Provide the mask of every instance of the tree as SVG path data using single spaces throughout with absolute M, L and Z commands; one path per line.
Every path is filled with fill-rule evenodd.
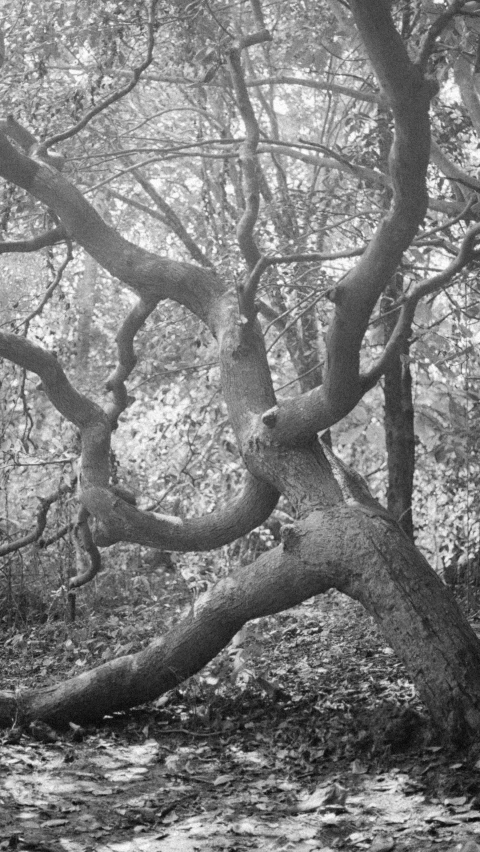
M 270 256 L 259 250 L 262 203 L 273 202 L 258 162 L 263 138 L 244 73 L 254 50 L 268 51 L 271 39 L 258 2 L 242 8 L 243 17 L 234 34 L 222 22 L 218 52 L 203 54 L 203 87 L 220 73 L 227 81 L 243 125 L 239 171 L 232 179 L 240 212 L 236 223 L 239 251 L 246 271 L 236 273 L 222 260 L 220 228 L 210 257 L 202 252 L 176 214 L 141 173 L 134 176 L 157 205 L 157 212 L 195 258 L 196 264 L 167 258 L 128 240 L 104 220 L 62 171 L 64 161 L 49 150 L 60 142 L 77 139 L 79 133 L 114 104 L 120 106 L 152 63 L 157 22 L 155 2 L 150 3 L 147 54 L 118 91 L 111 88 L 69 129 L 39 143 L 14 117 L 0 126 L 0 175 L 47 207 L 56 226 L 28 243 L 3 242 L 2 251 L 35 248 L 62 240 L 76 242 L 102 267 L 139 297 L 117 333 L 118 365 L 106 383 L 114 401 L 105 409 L 73 387 L 54 354 L 20 334 L 0 333 L 0 356 L 38 375 L 50 403 L 80 431 L 82 449 L 77 530 L 94 572 L 100 549 L 122 540 L 164 550 L 208 550 L 232 541 L 267 520 L 282 494 L 293 508 L 294 522 L 283 527 L 282 544 L 218 583 L 171 632 L 138 654 L 117 659 L 56 687 L 0 695 L 1 721 L 43 719 L 53 722 L 81 721 L 156 698 L 205 665 L 249 619 L 278 612 L 332 587 L 360 601 L 378 622 L 388 642 L 402 658 L 437 727 L 456 742 L 476 737 L 480 726 L 480 644 L 448 590 L 389 513 L 372 498 L 363 480 L 344 465 L 318 437 L 352 411 L 404 350 L 417 305 L 477 258 L 478 224 L 469 228 L 448 267 L 414 286 L 391 304 L 397 318 L 381 355 L 362 369 L 361 351 L 373 312 L 415 238 L 429 205 L 426 177 L 430 154 L 429 105 L 438 87 L 425 72 L 437 37 L 463 12 L 470 14 L 470 4 L 456 0 L 432 20 L 412 62 L 384 0 L 350 0 L 349 7 L 333 1 L 323 9 L 329 25 L 341 23 L 333 42 L 362 40 L 380 87 L 380 93 L 366 92 L 367 103 L 385 102 L 393 116 L 394 132 L 388 176 L 360 164 L 355 171 L 378 186 L 391 185 L 391 203 L 374 228 L 364 224 L 364 245 L 344 253 L 360 257 L 328 291 L 331 308 L 322 383 L 277 402 L 261 324 L 262 312 L 281 325 L 283 316 L 257 295 L 262 277 L 280 265 L 326 259 L 323 251 Z M 126 382 L 135 365 L 134 339 L 140 329 L 165 298 L 182 305 L 206 325 L 217 342 L 224 399 L 246 471 L 242 491 L 208 515 L 187 519 L 139 510 L 133 496 L 111 483 L 110 440 L 129 401 Z M 190 4 L 180 19 L 188 49 L 205 36 L 212 21 L 202 4 L 195 4 L 195 28 Z M 286 234 L 293 223 L 286 225 L 288 193 L 279 194 L 283 220 L 277 219 L 278 234 Z M 284 188 L 280 144 L 272 158 L 280 189 Z M 333 151 L 334 167 L 353 169 L 343 154 Z M 319 68 L 330 64 L 320 49 Z M 270 102 L 263 100 L 263 108 L 272 115 Z M 316 341 L 309 328 L 304 340 Z M 172 3 L 172 14 L 184 8 Z M 266 142 L 271 151 L 279 141 Z M 228 197 L 223 210 L 233 206 Z

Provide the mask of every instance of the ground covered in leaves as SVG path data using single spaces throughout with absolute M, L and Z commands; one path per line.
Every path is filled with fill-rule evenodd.
M 480 752 L 450 753 L 438 746 L 403 669 L 359 606 L 331 592 L 275 618 L 262 619 L 245 628 L 230 648 L 201 674 L 154 704 L 104 720 L 98 727 L 54 732 L 38 724 L 23 732 L 15 728 L 0 734 L 0 849 L 94 852 L 191 852 L 211 850 L 291 850 L 295 852 L 426 850 L 480 852 Z M 135 651 L 164 629 L 165 605 L 177 610 L 172 588 L 162 603 L 125 606 L 68 625 L 58 621 L 26 629 L 5 629 L 1 688 L 53 682 L 115 656 Z

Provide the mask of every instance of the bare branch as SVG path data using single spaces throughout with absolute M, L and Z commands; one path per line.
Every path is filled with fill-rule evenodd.
M 437 143 L 432 138 L 431 145 L 431 160 L 446 177 L 478 193 L 480 192 L 480 182 L 478 179 L 464 171 L 445 154 Z
M 244 257 L 251 271 L 260 258 L 260 253 L 253 235 L 253 230 L 257 219 L 259 207 L 259 184 L 257 172 L 257 150 L 259 139 L 259 126 L 246 85 L 240 57 L 242 49 L 250 44 L 254 44 L 271 39 L 267 30 L 242 39 L 239 43 L 231 48 L 228 54 L 228 65 L 239 109 L 245 126 L 246 138 L 240 149 L 240 160 L 242 165 L 246 205 L 237 227 L 237 238 Z M 247 319 L 252 319 L 251 314 L 245 314 Z
M 176 517 L 157 515 L 139 510 L 109 486 L 110 421 L 101 408 L 73 388 L 54 356 L 24 338 L 0 332 L 0 355 L 39 375 L 46 393 L 57 409 L 80 429 L 82 442 L 82 469 L 80 481 L 80 497 L 82 504 L 94 518 L 99 528 L 94 538 L 96 545 L 106 546 L 120 540 L 142 543 L 149 546 L 181 551 L 196 550 L 207 550 L 224 545 L 247 533 L 267 519 L 278 501 L 279 493 L 274 487 L 248 474 L 243 492 L 221 508 L 204 517 L 183 520 Z M 128 358 L 135 329 L 141 325 L 149 308 L 140 304 L 129 316 L 124 325 L 120 347 L 125 349 L 121 357 Z M 130 362 L 118 368 L 120 378 Z
M 403 299 L 400 305 L 393 306 L 392 310 L 399 309 L 399 317 L 382 355 L 376 364 L 366 374 L 362 375 L 360 380 L 365 392 L 376 384 L 387 368 L 390 362 L 398 355 L 403 343 L 409 334 L 417 305 L 421 299 L 436 292 L 447 285 L 453 283 L 453 278 L 471 262 L 479 258 L 479 253 L 475 246 L 477 240 L 480 235 L 480 224 L 476 224 L 470 228 L 464 238 L 456 258 L 441 272 L 418 284 L 410 294 Z
M 71 493 L 75 486 L 76 480 L 70 483 L 65 483 L 61 485 L 47 496 L 43 498 L 39 498 L 39 506 L 37 512 L 35 528 L 30 532 L 14 541 L 0 545 L 0 556 L 5 556 L 35 542 L 40 542 L 43 533 L 45 529 L 48 517 L 48 513 L 51 505 L 58 501 L 64 494 Z
M 172 550 L 182 552 L 211 550 L 232 542 L 261 524 L 268 518 L 278 502 L 279 494 L 272 486 L 248 474 L 242 492 L 211 514 L 196 518 L 184 519 L 177 517 L 142 511 L 115 496 L 109 489 L 91 488 L 83 494 L 83 503 L 96 520 L 95 542 L 100 546 L 108 546 L 119 541 L 128 541 L 164 550 Z
M 107 488 L 109 480 L 110 427 L 108 417 L 98 405 L 79 392 L 72 386 L 54 355 L 24 338 L 17 335 L 0 332 L 0 357 L 4 357 L 24 368 L 37 374 L 42 379 L 42 388 L 56 409 L 66 418 L 80 429 L 82 441 L 82 470 L 80 483 L 81 489 L 87 481 Z
M 206 268 L 213 268 L 213 265 L 209 258 L 204 254 L 198 245 L 190 236 L 170 206 L 164 201 L 165 213 L 160 211 L 140 202 L 136 199 L 127 197 L 122 193 L 109 189 L 109 195 L 159 221 L 164 225 L 168 227 L 176 234 L 186 247 L 193 259 Z M 165 209 L 169 207 L 169 212 Z
M 83 118 L 75 125 L 63 132 L 56 134 L 43 142 L 41 148 L 44 152 L 49 148 L 78 134 L 92 119 L 111 105 L 127 95 L 131 91 L 135 88 L 142 74 L 151 63 L 153 58 L 153 52 L 155 41 L 154 37 L 155 33 L 155 11 L 158 0 L 151 0 L 149 7 L 148 24 L 147 23 L 148 38 L 147 51 L 145 60 L 138 66 L 132 70 L 130 80 L 124 87 L 108 96 L 102 101 L 85 114 Z
M 68 585 L 69 591 L 80 587 L 91 581 L 102 570 L 102 564 L 100 552 L 94 542 L 88 522 L 88 512 L 82 507 L 79 512 L 77 520 L 74 529 L 74 542 L 76 557 L 76 563 L 77 571 L 75 576 L 71 577 Z
M 306 436 L 328 427 L 349 412 L 363 395 L 363 389 L 359 374 L 360 348 L 374 305 L 394 273 L 403 253 L 411 243 L 427 209 L 426 172 L 429 160 L 430 135 L 428 113 L 432 88 L 409 58 L 401 38 L 395 28 L 384 0 L 350 0 L 350 6 L 379 82 L 393 112 L 395 123 L 395 135 L 389 163 L 393 190 L 391 209 L 381 222 L 359 262 L 344 278 L 330 295 L 336 306 L 327 341 L 327 361 L 323 385 L 303 395 L 299 399 L 266 412 L 262 420 L 272 431 L 275 440 L 298 440 L 299 434 Z
M 116 230 L 107 224 L 85 197 L 62 176 L 47 165 L 24 155 L 9 142 L 5 135 L 0 132 L 0 175 L 25 189 L 53 210 L 61 220 L 67 232 L 104 268 L 148 301 L 152 298 L 170 298 L 181 303 L 207 323 L 214 305 L 225 289 L 212 272 L 187 263 L 181 263 L 160 257 L 135 245 L 118 234 Z
M 72 530 L 74 526 L 73 521 L 60 527 L 57 531 L 47 538 L 41 537 L 38 542 L 38 547 L 43 549 L 48 547 L 62 538 L 66 535 Z
M 0 241 L 0 254 L 7 253 L 24 253 L 37 251 L 45 247 L 55 245 L 66 240 L 66 233 L 63 227 L 60 226 L 29 239 L 13 241 Z
M 135 399 L 128 396 L 125 384 L 126 380 L 136 365 L 136 358 L 133 347 L 133 342 L 136 334 L 158 304 L 158 300 L 145 301 L 140 299 L 127 316 L 116 336 L 118 356 L 118 362 L 116 367 L 106 383 L 106 388 L 113 393 L 114 403 L 107 408 L 107 412 L 111 425 L 112 430 L 116 429 L 120 415 Z
M 27 334 L 28 329 L 31 322 L 35 317 L 41 315 L 45 306 L 50 299 L 60 283 L 63 277 L 63 273 L 73 257 L 72 246 L 70 239 L 66 239 L 67 251 L 66 256 L 57 271 L 54 279 L 45 292 L 38 306 L 23 320 L 19 323 L 19 327 L 24 326 L 24 334 Z
M 253 87 L 278 84 L 289 85 L 296 85 L 321 91 L 327 91 L 339 94 L 344 95 L 353 99 L 376 104 L 381 102 L 382 98 L 380 94 L 363 90 L 356 89 L 333 83 L 326 82 L 322 82 L 312 78 L 303 78 L 280 74 L 281 75 L 250 79 L 246 81 L 246 87 Z
M 169 204 L 167 203 L 148 180 L 140 173 L 138 169 L 134 169 L 132 173 L 147 194 L 162 212 L 168 225 L 183 243 L 190 253 L 193 259 L 198 262 L 203 266 L 213 268 L 212 263 L 188 233 L 181 221 Z

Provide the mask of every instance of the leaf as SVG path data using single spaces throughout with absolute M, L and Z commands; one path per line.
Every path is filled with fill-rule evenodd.
M 214 786 L 222 786 L 227 784 L 235 780 L 235 776 L 232 774 L 226 774 L 218 776 L 217 777 L 213 782 Z

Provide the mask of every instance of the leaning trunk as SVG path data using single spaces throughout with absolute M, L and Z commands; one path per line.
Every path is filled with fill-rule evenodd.
M 55 724 L 83 722 L 157 698 L 196 672 L 214 657 L 248 620 L 282 611 L 332 587 L 360 601 L 375 619 L 385 637 L 403 661 L 437 727 L 454 743 L 465 743 L 477 736 L 480 725 L 480 680 L 478 676 L 480 645 L 451 595 L 396 523 L 380 510 L 376 513 L 371 505 L 347 504 L 313 512 L 284 531 L 284 544 L 217 584 L 166 637 L 157 640 L 143 651 L 107 663 L 57 686 L 0 695 L 0 720 L 5 724 L 14 721 L 27 723 L 37 718 Z

